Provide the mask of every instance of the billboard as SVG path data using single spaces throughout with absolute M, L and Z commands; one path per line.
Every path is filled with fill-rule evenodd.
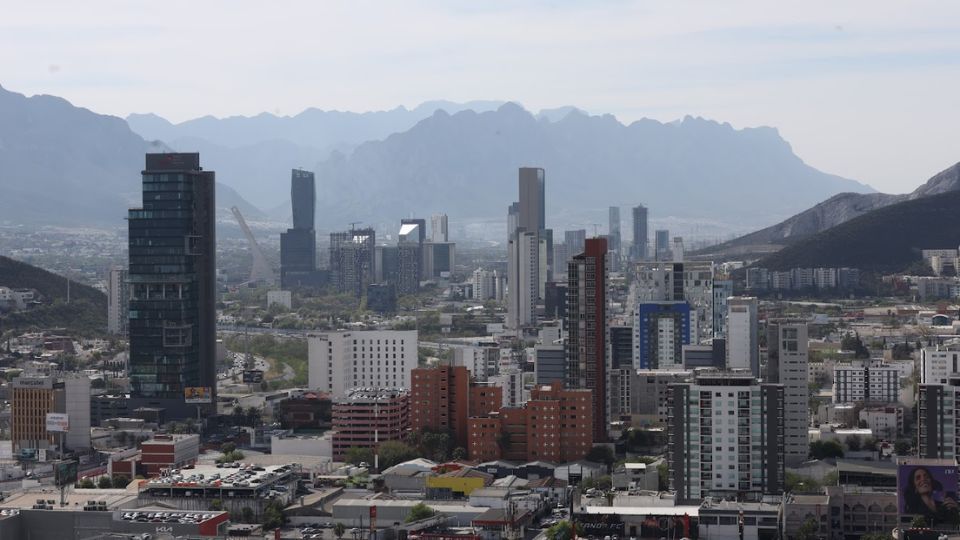
M 209 404 L 212 400 L 212 393 L 210 387 L 185 387 L 184 392 L 184 402 L 190 404 Z
M 958 487 L 957 466 L 944 464 L 902 463 L 898 467 L 898 510 L 901 515 L 920 515 L 928 518 L 928 524 L 955 520 L 958 516 Z
M 65 413 L 46 413 L 46 432 L 69 432 L 69 415 Z
M 242 377 L 242 382 L 249 384 L 260 384 L 263 380 L 263 374 L 264 374 L 262 370 L 244 370 Z
M 59 487 L 76 483 L 78 476 L 78 462 L 75 460 L 66 460 L 55 463 L 54 468 L 56 486 Z

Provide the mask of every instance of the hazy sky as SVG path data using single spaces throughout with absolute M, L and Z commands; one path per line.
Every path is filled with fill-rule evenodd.
M 483 99 L 515 100 L 532 110 L 573 104 L 594 113 L 612 113 L 625 122 L 647 117 L 668 121 L 690 114 L 728 122 L 737 127 L 776 126 L 802 159 L 822 170 L 860 180 L 888 192 L 907 192 L 936 172 L 960 160 L 960 2 L 938 1 L 654 1 L 382 1 L 187 1 L 144 2 L 87 0 L 82 2 L 8 2 L 0 19 L 0 85 L 17 92 L 56 94 L 98 112 L 124 116 L 132 112 L 154 112 L 176 121 L 203 115 L 295 114 L 307 107 L 361 111 L 416 105 L 430 99 L 468 100 Z

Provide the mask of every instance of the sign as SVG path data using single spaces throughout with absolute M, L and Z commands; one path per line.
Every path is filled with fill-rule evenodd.
M 263 376 L 264 372 L 261 370 L 244 370 L 242 376 L 242 382 L 248 384 L 260 384 L 263 380 Z
M 45 449 L 39 449 L 38 452 L 38 459 L 36 459 L 40 462 L 46 462 L 47 458 L 47 450 Z
M 928 524 L 941 523 L 957 519 L 960 515 L 960 506 L 958 506 L 958 484 L 957 469 L 955 465 L 928 464 L 918 463 L 901 463 L 898 467 L 898 510 L 901 515 L 920 515 L 926 517 Z
M 51 432 L 69 432 L 69 415 L 65 413 L 46 413 L 46 431 Z
M 54 463 L 55 482 L 58 487 L 74 484 L 77 482 L 78 474 L 78 460 L 65 460 Z
M 53 389 L 53 382 L 51 378 L 41 378 L 19 377 L 13 380 L 12 385 L 15 388 L 36 388 Z
M 209 404 L 212 400 L 212 393 L 210 387 L 185 387 L 184 392 L 184 402 L 190 404 Z

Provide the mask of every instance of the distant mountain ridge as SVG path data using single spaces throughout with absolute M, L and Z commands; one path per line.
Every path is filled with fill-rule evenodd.
M 896 195 L 879 193 L 840 193 L 822 202 L 779 223 L 700 252 L 730 255 L 755 252 L 774 251 L 784 245 L 789 245 L 873 211 L 896 203 L 949 192 L 960 190 L 960 162 L 938 173 L 909 194 Z
M 29 97 L 0 88 L 0 222 L 55 225 L 101 225 L 124 226 L 127 208 L 139 206 L 141 199 L 141 178 L 145 153 L 171 151 L 164 143 L 146 141 L 134 133 L 123 119 L 95 113 L 72 105 L 62 98 L 45 95 Z M 236 205 L 243 211 L 257 215 L 261 213 L 229 187 L 218 183 L 218 205 L 221 209 Z
M 755 265 L 775 270 L 784 270 L 797 267 L 854 267 L 869 271 L 891 272 L 900 271 L 921 259 L 921 249 L 956 248 L 960 243 L 960 227 L 955 226 L 956 218 L 960 213 L 960 190 L 945 191 L 925 190 L 930 195 L 904 200 L 871 211 L 819 233 L 800 239 L 773 254 L 759 260 Z

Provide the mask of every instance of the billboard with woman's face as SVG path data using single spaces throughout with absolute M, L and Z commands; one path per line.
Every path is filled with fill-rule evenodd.
M 958 482 L 956 466 L 943 465 L 901 464 L 898 468 L 898 508 L 901 515 L 921 515 L 940 522 L 956 519 L 958 511 Z

